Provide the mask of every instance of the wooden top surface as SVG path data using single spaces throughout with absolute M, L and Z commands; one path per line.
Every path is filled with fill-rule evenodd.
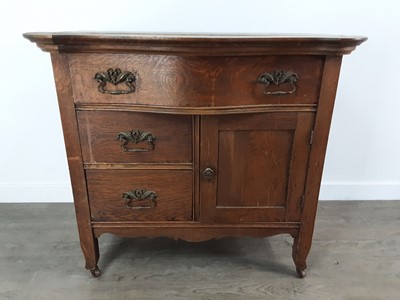
M 228 54 L 270 54 L 274 53 L 285 54 L 324 54 L 339 55 L 351 53 L 356 46 L 367 40 L 367 37 L 355 36 L 309 35 L 239 34 L 222 34 L 214 33 L 210 34 L 200 33 L 147 33 L 113 32 L 33 32 L 22 35 L 38 45 L 42 50 L 52 52 L 170 52 L 206 54 Z

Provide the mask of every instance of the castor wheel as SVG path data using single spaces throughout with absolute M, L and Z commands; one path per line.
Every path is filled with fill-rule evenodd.
M 304 278 L 306 277 L 306 273 L 305 269 L 302 270 L 298 268 L 296 268 L 297 273 L 299 278 Z
M 96 278 L 100 277 L 102 273 L 100 269 L 99 269 L 97 265 L 96 266 L 95 268 L 90 270 L 91 273 L 94 278 Z

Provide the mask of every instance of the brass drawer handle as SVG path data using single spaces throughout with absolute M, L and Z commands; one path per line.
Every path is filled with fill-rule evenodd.
M 118 140 L 122 142 L 121 146 L 120 146 L 123 151 L 128 152 L 148 152 L 154 150 L 155 146 L 154 142 L 155 142 L 156 138 L 152 133 L 148 132 L 143 132 L 139 130 L 132 130 L 130 131 L 122 132 L 118 133 L 117 137 L 117 141 Z M 149 146 L 148 148 L 128 148 L 127 146 L 129 142 L 135 143 L 136 144 L 142 142 L 146 142 L 150 145 Z
M 144 209 L 150 209 L 155 207 L 156 203 L 157 195 L 155 191 L 149 191 L 143 188 L 139 188 L 141 189 L 136 189 L 123 193 L 123 198 L 126 202 L 127 204 L 127 208 L 139 210 Z M 146 200 L 150 201 L 150 205 L 138 205 L 138 202 L 139 203 Z
M 94 79 L 99 83 L 98 87 L 98 91 L 101 93 L 114 95 L 127 94 L 135 92 L 136 88 L 135 84 L 137 75 L 131 72 L 127 71 L 122 72 L 119 68 L 114 69 L 110 68 L 105 72 L 100 72 L 96 73 Z M 112 84 L 116 86 L 123 83 L 129 88 L 127 90 L 119 89 L 111 90 L 105 89 L 107 82 Z
M 263 93 L 267 95 L 280 95 L 291 94 L 295 92 L 297 88 L 296 87 L 296 83 L 298 79 L 298 75 L 295 73 L 291 71 L 276 70 L 271 73 L 266 73 L 268 72 L 263 73 L 258 77 L 257 82 L 265 85 L 265 87 Z M 276 86 L 278 86 L 285 83 L 289 83 L 292 87 L 292 90 L 288 91 L 268 91 L 267 88 L 272 84 Z

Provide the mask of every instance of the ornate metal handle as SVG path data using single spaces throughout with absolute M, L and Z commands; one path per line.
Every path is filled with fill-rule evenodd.
M 207 167 L 203 172 L 202 174 L 204 178 L 208 180 L 209 182 L 215 175 L 215 171 L 211 168 Z
M 265 85 L 265 87 L 263 93 L 267 95 L 280 95 L 291 94 L 295 92 L 296 91 L 296 87 L 295 83 L 296 83 L 298 79 L 298 75 L 295 73 L 291 71 L 276 70 L 271 73 L 262 73 L 258 78 L 257 82 Z M 289 83 L 292 87 L 292 90 L 288 91 L 267 91 L 268 86 L 272 84 L 277 86 L 285 83 Z
M 122 72 L 119 68 L 114 69 L 110 68 L 105 72 L 100 72 L 96 73 L 94 79 L 99 83 L 98 87 L 98 91 L 101 93 L 114 95 L 127 94 L 135 92 L 136 88 L 135 84 L 137 75 L 131 72 L 127 71 Z M 117 89 L 113 90 L 109 90 L 105 89 L 107 82 L 112 84 L 116 86 L 124 82 L 128 89 L 128 90 Z
M 123 193 L 123 198 L 126 202 L 127 204 L 127 208 L 140 210 L 141 209 L 150 209 L 155 207 L 156 205 L 156 200 L 157 196 L 156 192 L 152 191 L 149 191 L 143 188 L 139 189 L 136 189 Z M 142 206 L 144 205 L 138 205 L 136 204 L 142 201 L 147 201 L 145 200 L 150 200 L 150 205 Z
M 143 132 L 139 130 L 130 130 L 132 131 L 122 132 L 118 133 L 117 137 L 117 141 L 118 140 L 122 142 L 121 146 L 120 146 L 123 151 L 128 152 L 148 152 L 154 150 L 155 146 L 154 143 L 156 139 L 156 137 L 151 133 L 147 132 Z M 146 142 L 146 140 L 149 145 L 149 148 L 128 148 L 127 145 L 130 142 L 137 144 L 137 143 L 142 142 Z

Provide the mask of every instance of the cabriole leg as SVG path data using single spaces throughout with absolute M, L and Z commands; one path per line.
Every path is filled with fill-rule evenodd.
M 297 273 L 300 278 L 304 278 L 306 275 L 307 264 L 306 263 L 306 259 L 308 255 L 309 251 L 309 247 L 303 244 L 300 235 L 299 235 L 295 237 L 294 238 L 292 254 L 293 260 L 295 264 Z

